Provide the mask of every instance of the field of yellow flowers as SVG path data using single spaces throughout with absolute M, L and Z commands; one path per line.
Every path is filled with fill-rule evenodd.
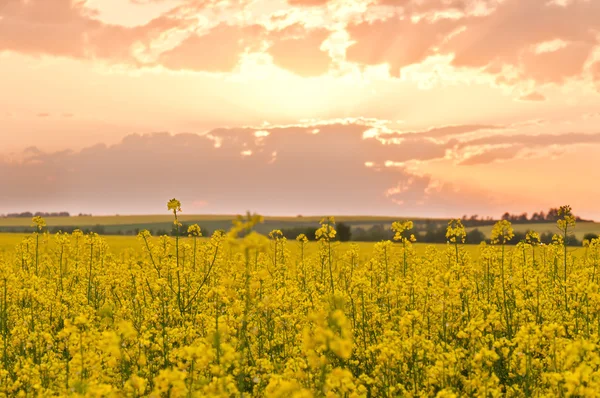
M 278 230 L 265 237 L 251 231 L 261 217 L 240 218 L 228 232 L 216 232 L 209 239 L 201 238 L 199 226 L 192 226 L 179 237 L 153 237 L 141 231 L 137 249 L 114 255 L 103 238 L 82 233 L 46 235 L 42 218 L 33 218 L 37 230 L 10 252 L 0 253 L 0 396 L 144 396 L 161 397 L 224 396 L 312 397 L 471 396 L 598 396 L 600 392 L 600 288 L 599 284 L 600 240 L 587 241 L 584 253 L 574 258 L 562 243 L 576 225 L 569 206 L 562 207 L 559 231 L 551 245 L 540 245 L 536 232 L 515 246 L 506 246 L 514 231 L 508 221 L 500 221 L 492 231 L 492 244 L 482 244 L 476 261 L 463 246 L 465 230 L 459 220 L 450 221 L 447 231 L 448 245 L 442 249 L 431 246 L 422 254 L 415 253 L 411 222 L 394 222 L 395 240 L 376 243 L 369 258 L 362 256 L 356 244 L 341 250 L 335 239 L 335 220 L 324 219 L 318 232 L 318 250 L 306 252 L 306 236 L 289 243 Z M 182 206 L 175 198 L 167 203 L 177 225 Z

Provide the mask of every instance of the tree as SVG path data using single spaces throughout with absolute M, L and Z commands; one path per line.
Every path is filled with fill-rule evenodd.
M 341 222 L 336 224 L 337 235 L 338 239 L 343 242 L 350 241 L 352 235 L 351 226 Z
M 475 229 L 468 232 L 467 231 L 466 238 L 466 242 L 472 244 L 478 244 L 486 240 L 486 238 L 485 234 L 478 229 Z

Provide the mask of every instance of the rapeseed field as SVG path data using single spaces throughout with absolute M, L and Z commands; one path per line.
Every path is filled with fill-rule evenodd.
M 323 219 L 314 244 L 301 235 L 289 242 L 278 229 L 265 236 L 252 231 L 261 216 L 239 218 L 229 231 L 219 231 L 205 238 L 196 224 L 174 237 L 153 237 L 143 230 L 131 249 L 113 253 L 104 237 L 80 233 L 47 235 L 43 218 L 33 218 L 35 232 L 18 243 L 14 249 L 0 252 L 0 393 L 5 396 L 180 397 L 398 397 L 598 396 L 600 392 L 600 240 L 587 241 L 575 257 L 563 243 L 576 226 L 570 207 L 564 205 L 552 245 L 543 245 L 534 231 L 515 246 L 508 246 L 514 232 L 509 221 L 500 221 L 493 227 L 491 244 L 480 244 L 476 259 L 464 243 L 466 231 L 459 219 L 448 223 L 446 246 L 429 246 L 417 253 L 411 221 L 394 222 L 394 240 L 375 243 L 365 256 L 360 245 L 336 243 L 335 219 Z M 175 199 L 167 203 L 175 225 L 180 227 L 181 203 Z

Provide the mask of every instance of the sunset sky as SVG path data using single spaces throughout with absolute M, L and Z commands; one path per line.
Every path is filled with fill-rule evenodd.
M 504 212 L 533 212 L 570 203 L 577 215 L 600 220 L 600 1 L 589 0 L 0 0 L 0 213 L 23 211 L 63 211 L 103 214 L 165 213 L 168 198 L 180 198 L 185 213 L 238 213 L 252 210 L 267 215 L 347 214 L 450 217 L 471 214 L 499 216 Z

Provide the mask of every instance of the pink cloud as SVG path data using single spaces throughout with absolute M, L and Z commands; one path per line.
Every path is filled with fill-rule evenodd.
M 408 12 L 424 12 L 436 10 L 440 11 L 445 10 L 455 10 L 464 11 L 470 3 L 466 0 L 378 0 L 376 3 L 381 5 L 399 7 L 403 8 Z
M 203 35 L 193 34 L 181 42 L 177 47 L 162 54 L 159 59 L 159 63 L 171 69 L 183 69 L 216 72 L 224 72 L 231 71 L 238 64 L 241 55 L 247 50 L 257 50 L 260 43 L 259 39 L 264 32 L 264 28 L 259 25 L 252 25 L 243 27 L 224 24 L 220 24 Z
M 546 100 L 546 97 L 538 92 L 534 91 L 522 96 L 517 100 L 522 101 L 524 101 L 541 102 Z
M 4 212 L 18 208 L 60 205 L 90 211 L 117 211 L 121 213 L 158 211 L 164 198 L 175 196 L 204 212 L 223 213 L 240 212 L 249 208 L 264 213 L 363 213 L 369 209 L 388 214 L 422 209 L 422 214 L 431 215 L 442 207 L 446 213 L 480 210 L 490 202 L 483 191 L 467 197 L 453 186 L 438 183 L 426 175 L 418 174 L 404 167 L 408 161 L 424 162 L 446 159 L 449 152 L 462 161 L 458 164 L 473 166 L 521 156 L 524 149 L 542 151 L 556 147 L 580 144 L 600 144 L 600 134 L 493 135 L 472 139 L 465 138 L 462 133 L 488 130 L 488 126 L 450 126 L 409 134 L 392 134 L 403 138 L 398 142 L 385 144 L 374 137 L 365 139 L 362 133 L 374 127 L 371 123 L 355 122 L 345 124 L 334 122 L 330 123 L 254 128 L 227 128 L 211 130 L 207 135 L 187 134 L 172 135 L 165 133 L 126 136 L 119 144 L 109 146 L 100 144 L 77 151 L 47 153 L 34 148 L 28 149 L 18 161 L 8 159 L 0 160 L 0 185 L 8 188 L 0 210 Z M 105 191 L 117 192 L 120 199 L 107 210 Z M 437 142 L 429 136 L 452 136 L 447 142 Z M 44 203 L 38 202 L 40 189 L 44 190 Z M 311 200 L 315 192 L 319 192 L 319 201 Z M 202 184 L 188 184 L 196 180 Z M 25 187 L 21 181 L 30 181 Z
M 352 39 L 356 42 L 347 49 L 347 60 L 365 65 L 373 65 L 386 63 L 390 65 L 390 73 L 394 76 L 399 76 L 400 68 L 423 61 L 426 57 L 435 53 L 434 47 L 440 45 L 446 37 L 460 25 L 457 21 L 444 19 L 433 22 L 423 19 L 417 23 L 405 18 L 400 20 L 397 16 L 384 20 L 379 20 L 371 22 L 363 22 L 351 25 L 347 29 Z
M 521 59 L 522 68 L 524 76 L 529 77 L 541 83 L 561 83 L 566 79 L 582 75 L 585 62 L 590 55 L 593 48 L 592 43 L 573 43 L 555 51 L 547 52 L 539 54 L 528 52 L 523 53 Z
M 391 75 L 398 77 L 401 68 L 418 63 L 433 54 L 454 54 L 452 65 L 471 67 L 496 75 L 499 82 L 511 84 L 521 79 L 532 79 L 540 83 L 562 83 L 567 79 L 581 77 L 584 65 L 598 41 L 596 32 L 600 30 L 600 2 L 578 0 L 561 3 L 542 0 L 469 1 L 465 0 L 376 0 L 368 3 L 376 18 L 351 17 L 346 29 L 353 43 L 346 50 L 346 60 L 362 65 L 390 64 Z M 222 23 L 206 32 L 195 33 L 158 57 L 158 63 L 168 68 L 218 72 L 225 72 L 233 70 L 244 52 L 264 51 L 263 44 L 267 40 L 271 46 L 267 50 L 275 64 L 300 76 L 317 76 L 327 73 L 332 62 L 328 53 L 319 49 L 330 33 L 329 21 L 307 29 L 299 23 L 280 31 L 269 31 L 262 25 L 231 25 L 232 17 L 240 16 L 246 0 L 219 2 L 211 0 L 184 0 L 176 7 L 142 26 L 128 27 L 103 23 L 97 12 L 87 7 L 85 1 L 57 0 L 4 0 L 0 13 L 0 51 L 11 51 L 29 54 L 98 59 L 137 66 L 156 64 L 135 54 L 133 49 L 147 51 L 155 40 L 174 30 L 191 30 L 198 26 L 198 15 L 226 17 L 230 24 Z M 327 4 L 328 0 L 287 0 L 290 7 L 321 6 Z M 537 51 L 538 47 L 554 42 L 562 43 L 559 47 Z M 337 17 L 328 9 L 323 9 L 323 22 Z M 505 66 L 511 66 L 517 73 L 512 78 L 502 73 Z M 380 6 L 394 6 L 392 15 L 383 13 Z M 162 0 L 130 0 L 142 4 Z M 263 16 L 278 19 L 277 11 Z
M 428 177 L 416 177 L 402 168 L 365 168 L 365 160 L 427 158 L 443 156 L 444 151 L 432 146 L 420 146 L 418 139 L 399 147 L 384 145 L 375 140 L 363 140 L 362 134 L 369 126 L 357 124 L 324 124 L 312 126 L 293 126 L 269 128 L 269 133 L 258 142 L 255 133 L 265 129 L 220 129 L 211 131 L 209 135 L 179 134 L 130 135 L 114 146 L 99 145 L 76 152 L 46 153 L 35 149 L 29 150 L 26 162 L 0 161 L 0 184 L 7 187 L 18 186 L 23 189 L 9 190 L 0 212 L 21 206 L 39 207 L 32 189 L 44 189 L 46 206 L 61 205 L 71 208 L 84 205 L 91 209 L 106 209 L 107 203 L 103 193 L 108 189 L 119 194 L 119 201 L 109 205 L 118 213 L 147 212 L 152 203 L 161 204 L 164 198 L 175 195 L 186 203 L 195 203 L 201 196 L 202 211 L 218 213 L 240 212 L 249 208 L 264 213 L 318 213 L 323 212 L 355 214 L 371 208 L 386 214 L 404 210 L 385 194 L 392 186 L 403 185 L 410 179 L 417 181 L 410 190 L 403 192 L 404 209 L 409 209 L 418 201 L 443 203 L 443 198 L 427 196 L 424 190 L 429 184 Z M 219 138 L 222 144 L 217 148 L 209 136 Z M 47 175 L 56 176 L 52 184 L 46 180 Z M 319 191 L 319 201 L 309 200 Z M 320 129 L 318 134 L 309 134 L 316 128 Z M 197 179 L 202 184 L 188 184 Z M 356 183 L 361 183 L 361 190 L 356 190 Z M 32 182 L 23 187 L 24 180 Z M 251 153 L 242 157 L 242 152 Z
M 328 53 L 319 48 L 331 33 L 325 29 L 316 29 L 306 30 L 301 24 L 295 24 L 277 32 L 272 32 L 269 37 L 274 41 L 268 51 L 272 55 L 274 64 L 285 69 L 289 70 L 298 75 L 306 77 L 322 75 L 327 73 L 331 63 L 331 59 Z
M 321 6 L 326 4 L 330 2 L 332 0 L 287 0 L 288 4 L 289 4 L 293 6 L 310 6 L 308 7 L 317 6 Z
M 98 58 L 121 62 L 136 63 L 131 53 L 133 45 L 138 42 L 145 43 L 166 31 L 183 25 L 185 19 L 162 16 L 151 21 L 146 25 L 132 28 L 105 24 L 97 19 L 94 11 L 85 7 L 85 2 L 66 0 L 31 0 L 26 2 L 19 0 L 6 0 L 0 10 L 0 51 L 12 51 L 35 55 L 43 54 L 76 58 Z
M 470 166 L 490 163 L 498 160 L 502 160 L 511 159 L 515 157 L 524 149 L 524 145 L 513 145 L 506 147 L 500 147 L 488 149 L 483 151 L 483 152 L 472 155 L 469 155 L 457 164 L 465 166 Z
M 523 76 L 542 82 L 560 82 L 566 78 L 580 74 L 584 63 L 597 41 L 594 33 L 600 26 L 600 3 L 593 1 L 573 1 L 564 6 L 555 5 L 545 0 L 507 0 L 498 6 L 494 12 L 484 16 L 469 16 L 463 22 L 466 29 L 448 40 L 440 49 L 444 52 L 451 52 L 455 54 L 453 65 L 485 68 L 492 73 L 498 73 L 503 65 L 509 65 L 517 68 Z M 565 47 L 542 53 L 535 53 L 535 46 L 557 40 L 567 43 Z
M 591 67 L 592 76 L 594 79 L 595 80 L 600 82 L 600 61 L 593 63 Z

